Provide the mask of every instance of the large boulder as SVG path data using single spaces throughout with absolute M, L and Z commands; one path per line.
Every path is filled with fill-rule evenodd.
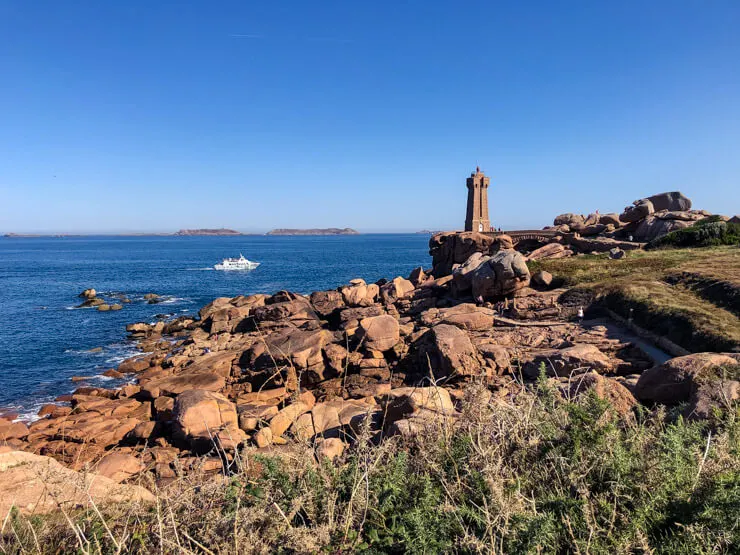
M 573 252 L 562 244 L 557 242 L 552 242 L 536 249 L 527 255 L 527 260 L 554 259 L 567 257 L 573 255 Z
M 242 330 L 243 323 L 250 313 L 250 306 L 238 307 L 228 305 L 212 312 L 209 316 L 209 318 L 205 324 L 211 333 L 216 333 L 227 332 L 231 333 Z
M 438 324 L 449 324 L 470 331 L 484 331 L 489 330 L 493 327 L 495 314 L 493 310 L 483 307 L 479 307 L 471 303 L 463 303 L 453 307 L 440 309 L 432 308 L 422 313 L 421 317 L 421 321 L 424 325 L 431 326 Z
M 732 353 L 695 353 L 671 359 L 661 365 L 652 368 L 642 373 L 634 389 L 635 396 L 642 402 L 652 402 L 670 405 L 687 403 L 685 414 L 691 418 L 709 418 L 715 408 L 725 408 L 727 404 L 740 399 L 740 354 Z
M 101 459 L 94 469 L 97 474 L 109 478 L 115 482 L 118 483 L 130 478 L 144 470 L 145 466 L 141 460 L 133 455 L 126 453 L 111 452 Z
M 422 267 L 417 267 L 409 275 L 408 279 L 414 286 L 418 286 L 425 282 L 428 278 Z
M 418 340 L 417 359 L 419 370 L 422 374 L 428 375 L 430 371 L 438 379 L 455 377 L 476 376 L 481 374 L 482 370 L 477 351 L 466 332 L 455 326 L 448 324 L 438 324 Z
M 605 214 L 600 215 L 598 223 L 608 226 L 608 225 L 612 225 L 616 228 L 621 227 L 622 223 L 619 214 L 615 213 L 609 213 Z
M 359 337 L 363 342 L 364 348 L 381 352 L 386 351 L 394 347 L 400 339 L 400 330 L 398 320 L 392 316 L 388 314 L 361 319 L 359 327 Z
M 305 379 L 312 381 L 319 381 L 324 379 L 325 366 L 323 355 L 323 349 L 334 340 L 333 334 L 327 330 L 321 329 L 310 331 L 288 328 L 284 328 L 268 336 L 265 342 L 256 343 L 252 348 L 252 358 L 260 366 L 272 367 L 276 364 L 281 365 L 288 365 L 300 371 L 309 371 L 304 375 Z
M 199 310 L 199 314 L 201 321 L 205 321 L 213 312 L 222 308 L 229 306 L 231 302 L 231 299 L 227 297 L 220 297 L 215 299 L 208 304 L 203 307 Z
M 188 440 L 195 451 L 207 451 L 217 442 L 216 438 L 222 432 L 234 438 L 236 443 L 243 441 L 246 437 L 243 431 L 239 429 L 238 417 L 235 405 L 222 395 L 215 392 L 200 390 L 190 390 L 182 393 L 176 397 L 173 413 L 174 422 L 179 436 Z
M 581 235 L 585 237 L 589 237 L 598 235 L 607 230 L 607 226 L 604 224 L 600 224 L 596 223 L 581 227 L 582 228 L 575 230 Z
M 654 213 L 641 220 L 632 234 L 634 240 L 642 242 L 648 242 L 658 238 L 671 232 L 691 226 L 695 222 L 705 217 L 702 215 L 694 215 L 688 212 L 673 212 L 663 211 Z
M 385 411 L 386 425 L 419 412 L 428 411 L 443 415 L 451 415 L 455 413 L 455 408 L 449 392 L 441 387 L 432 386 L 430 387 L 404 387 L 392 389 L 389 393 L 382 398 L 381 403 Z
M 494 237 L 476 232 L 450 232 L 435 234 L 429 241 L 430 253 L 433 259 L 433 268 L 432 273 L 436 279 L 450 274 L 456 264 L 460 264 L 469 259 L 472 254 L 477 252 L 487 254 L 489 253 L 495 241 Z
M 593 392 L 597 397 L 609 401 L 618 414 L 624 416 L 630 413 L 637 404 L 637 401 L 633 395 L 626 387 L 615 380 L 601 375 L 593 371 L 581 375 L 571 381 L 569 386 L 566 391 L 568 398 L 574 399 L 589 391 Z
M 379 293 L 379 286 L 375 284 L 367 284 L 363 279 L 355 279 L 350 281 L 349 285 L 340 289 L 341 294 L 346 305 L 352 307 L 367 307 L 374 304 Z
M 24 422 L 13 422 L 0 417 L 0 444 L 1 444 L 8 440 L 25 438 L 29 433 L 29 428 Z
M 600 372 L 610 372 L 614 367 L 614 363 L 593 344 L 577 344 L 563 349 L 547 349 L 532 353 L 527 360 L 521 360 L 523 374 L 532 380 L 537 377 L 543 364 L 547 375 L 566 377 L 572 374 L 582 374 L 590 370 Z
M 58 511 L 60 507 L 65 510 L 96 505 L 123 503 L 147 503 L 154 502 L 154 496 L 142 486 L 122 485 L 107 477 L 91 473 L 79 473 L 65 467 L 52 458 L 0 447 L 0 514 L 9 515 L 13 506 L 23 514 L 39 514 Z
M 405 297 L 414 291 L 414 284 L 410 281 L 401 277 L 396 277 L 388 283 L 384 285 L 380 288 L 380 297 L 384 304 L 392 303 L 399 299 Z
M 452 271 L 451 289 L 455 296 L 461 296 L 470 291 L 472 287 L 472 282 L 473 272 L 483 263 L 490 259 L 490 257 L 479 252 L 475 252 L 459 266 Z
M 532 282 L 539 286 L 544 287 L 548 287 L 552 284 L 553 280 L 553 276 L 551 273 L 544 270 L 541 270 L 535 274 L 532 278 Z
M 624 211 L 619 218 L 621 222 L 627 223 L 636 222 L 643 219 L 651 214 L 655 211 L 653 203 L 646 199 L 642 199 L 634 201 L 633 205 L 626 207 Z
M 255 322 L 262 326 L 268 326 L 272 323 L 284 323 L 289 322 L 297 326 L 303 325 L 309 322 L 318 322 L 318 317 L 309 300 L 301 296 L 286 293 L 285 297 L 276 297 L 283 300 L 266 303 L 265 305 L 254 308 L 250 311 L 251 317 Z M 267 301 L 275 298 L 275 295 Z
M 345 304 L 341 292 L 334 290 L 327 291 L 321 291 L 313 292 L 310 296 L 310 302 L 317 313 L 323 318 L 327 318 L 333 314 L 338 310 L 344 308 Z
M 691 209 L 692 204 L 690 199 L 678 191 L 662 193 L 648 197 L 647 198 L 653 205 L 655 211 L 667 210 L 672 211 L 686 211 Z
M 282 408 L 270 421 L 269 427 L 273 438 L 281 437 L 284 432 L 288 430 L 291 426 L 299 417 L 313 408 L 315 404 L 315 399 L 310 392 L 306 392 L 297 400 L 293 403 Z
M 485 261 L 473 272 L 471 281 L 473 298 L 486 300 L 512 294 L 530 284 L 530 274 L 524 255 L 512 249 L 502 249 L 492 255 L 489 259 Z
M 189 372 L 185 372 L 180 374 L 170 375 L 148 381 L 141 384 L 141 391 L 146 394 L 149 398 L 156 399 L 163 395 L 177 395 L 188 390 L 198 390 L 219 391 L 225 387 L 225 377 L 220 375 L 208 372 L 193 373 Z
M 555 217 L 554 222 L 554 226 L 558 226 L 565 225 L 572 227 L 580 226 L 584 224 L 584 218 L 582 215 L 570 213 L 566 213 Z

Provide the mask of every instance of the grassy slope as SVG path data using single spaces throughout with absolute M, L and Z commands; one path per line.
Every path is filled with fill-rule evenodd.
M 377 448 L 362 440 L 338 463 L 313 464 L 311 449 L 280 457 L 243 453 L 237 473 L 220 479 L 185 477 L 158 493 L 158 504 L 150 509 L 125 504 L 70 514 L 28 518 L 11 515 L 4 524 L 0 540 L 1 552 L 164 553 L 483 553 L 733 553 L 740 543 L 740 472 L 738 413 L 730 410 L 709 437 L 703 424 L 674 420 L 662 412 L 639 412 L 635 418 L 622 423 L 607 403 L 589 394 L 574 402 L 563 400 L 543 382 L 535 393 L 520 393 L 513 402 L 487 403 L 475 388 L 468 390 L 468 403 L 454 430 L 450 424 L 433 423 L 415 439 L 392 438 Z
M 568 285 L 590 290 L 596 295 L 596 299 L 624 317 L 628 317 L 630 307 L 637 324 L 663 335 L 692 352 L 708 350 L 721 351 L 732 350 L 740 346 L 740 320 L 737 313 L 737 300 L 740 295 L 740 250 L 736 247 L 710 247 L 712 248 L 641 251 L 630 251 L 623 260 L 610 260 L 607 255 L 580 256 L 568 259 L 546 260 L 530 263 L 530 270 L 547 270 Z

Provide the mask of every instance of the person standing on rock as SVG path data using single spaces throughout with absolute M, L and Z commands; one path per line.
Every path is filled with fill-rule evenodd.
M 584 312 L 583 307 L 579 307 L 578 310 L 577 315 L 579 323 L 582 323 L 584 318 Z

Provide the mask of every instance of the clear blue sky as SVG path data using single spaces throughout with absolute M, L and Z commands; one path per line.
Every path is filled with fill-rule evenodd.
M 352 226 L 364 231 L 460 228 L 465 214 L 465 178 L 477 163 L 493 179 L 490 192 L 492 223 L 504 227 L 542 227 L 560 212 L 619 211 L 636 198 L 668 190 L 682 190 L 698 207 L 721 213 L 740 213 L 740 4 L 737 0 L 563 1 L 336 1 L 290 2 L 200 1 L 0 0 L 0 231 L 170 231 L 185 227 L 228 227 L 251 232 L 283 227 Z

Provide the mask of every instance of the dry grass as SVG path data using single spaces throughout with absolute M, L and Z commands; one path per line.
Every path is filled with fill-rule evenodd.
M 188 476 L 159 491 L 155 507 L 119 506 L 73 513 L 67 521 L 61 514 L 30 518 L 11 515 L 4 525 L 0 543 L 2 553 L 160 553 L 567 553 L 730 553 L 740 542 L 740 471 L 738 415 L 731 410 L 709 436 L 701 423 L 688 424 L 663 412 L 639 413 L 627 422 L 619 420 L 608 404 L 589 394 L 567 402 L 542 380 L 537 389 L 508 400 L 489 401 L 487 391 L 471 386 L 459 420 L 433 421 L 414 439 L 392 438 L 375 447 L 365 434 L 339 462 L 315 464 L 309 445 L 283 455 L 259 455 L 252 451 L 243 452 L 239 467 L 229 477 Z
M 740 346 L 740 322 L 736 308 L 740 294 L 740 250 L 736 247 L 711 247 L 713 248 L 631 251 L 623 260 L 610 260 L 607 255 L 582 256 L 565 259 L 539 261 L 531 264 L 531 270 L 547 270 L 567 285 L 587 289 L 596 294 L 596 299 L 624 317 L 633 316 L 638 324 L 667 337 L 690 351 L 715 350 L 734 350 Z

